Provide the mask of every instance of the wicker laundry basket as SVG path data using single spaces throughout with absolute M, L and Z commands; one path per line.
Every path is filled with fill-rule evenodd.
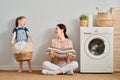
M 13 51 L 16 61 L 20 62 L 18 61 L 25 61 L 33 59 L 32 58 L 32 42 L 28 42 L 26 46 L 25 47 L 21 52 L 17 53 L 14 46 L 13 47 Z
M 24 53 L 14 54 L 14 55 L 17 61 L 25 61 L 33 59 L 32 58 L 32 52 L 22 52 Z
M 114 24 L 114 19 L 112 13 L 110 11 L 106 12 L 101 11 L 99 10 L 97 15 L 96 16 L 95 22 L 96 26 L 104 27 L 105 25 L 107 27 L 115 25 Z

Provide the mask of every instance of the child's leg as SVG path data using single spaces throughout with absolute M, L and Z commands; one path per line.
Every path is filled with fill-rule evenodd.
M 31 61 L 32 60 L 28 60 L 27 63 L 28 63 L 29 71 L 30 72 L 32 72 Z
M 19 71 L 17 72 L 22 72 L 23 68 L 22 70 L 23 62 L 24 61 L 20 61 L 19 64 Z

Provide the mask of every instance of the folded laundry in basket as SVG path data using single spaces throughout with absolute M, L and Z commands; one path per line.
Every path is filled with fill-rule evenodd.
M 15 44 L 14 46 L 16 50 L 16 53 L 20 53 L 25 47 L 27 43 L 24 41 L 20 41 L 16 43 Z
M 50 52 L 52 50 L 56 53 L 60 54 L 64 54 L 63 55 L 68 53 L 72 53 L 75 54 L 75 50 L 74 50 L 71 48 L 61 49 L 50 47 L 49 46 L 46 52 Z

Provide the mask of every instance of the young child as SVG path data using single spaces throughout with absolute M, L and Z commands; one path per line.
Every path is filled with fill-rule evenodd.
M 29 30 L 25 27 L 26 23 L 26 17 L 25 16 L 21 16 L 16 18 L 16 24 L 15 22 L 16 26 L 15 29 L 14 27 L 12 34 L 13 32 L 12 37 L 11 43 L 13 47 L 16 43 L 17 43 L 21 41 L 23 41 L 27 43 L 28 41 L 28 37 L 32 42 L 32 37 L 29 32 Z M 23 62 L 25 60 L 20 60 L 19 63 L 19 68 L 18 72 L 22 72 L 23 68 L 22 70 Z M 31 60 L 26 60 L 28 64 L 29 70 L 29 72 L 32 72 L 31 65 Z

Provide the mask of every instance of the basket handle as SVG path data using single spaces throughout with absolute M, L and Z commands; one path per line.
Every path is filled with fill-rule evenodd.
M 98 12 L 102 12 L 104 11 L 99 8 L 97 6 L 96 8 Z
M 107 12 L 107 13 L 111 13 L 110 8 Z
M 111 11 L 109 10 L 105 12 L 102 12 L 104 11 L 99 8 L 97 6 L 96 8 L 99 14 L 100 13 L 111 13 Z

